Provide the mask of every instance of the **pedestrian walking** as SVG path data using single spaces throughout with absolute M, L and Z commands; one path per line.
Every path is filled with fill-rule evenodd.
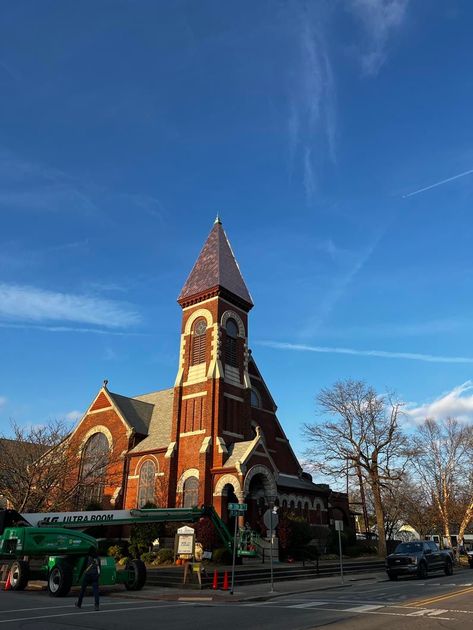
M 90 548 L 85 567 L 86 567 L 82 577 L 81 588 L 78 600 L 75 604 L 76 608 L 81 608 L 84 595 L 88 586 L 91 585 L 92 587 L 94 598 L 95 610 L 99 610 L 99 587 L 100 565 L 100 561 L 96 548 Z

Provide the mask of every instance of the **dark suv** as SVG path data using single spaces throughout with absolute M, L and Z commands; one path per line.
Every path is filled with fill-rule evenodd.
M 386 559 L 386 570 L 390 580 L 396 580 L 401 575 L 414 575 L 422 579 L 426 578 L 429 572 L 436 571 L 442 571 L 447 575 L 452 575 L 453 571 L 453 561 L 450 553 L 439 549 L 436 543 L 429 541 L 413 541 L 399 544 L 396 548 L 394 553 L 389 555 Z

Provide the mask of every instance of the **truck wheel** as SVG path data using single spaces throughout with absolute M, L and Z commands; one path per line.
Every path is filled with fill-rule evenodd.
M 49 573 L 48 580 L 48 587 L 49 595 L 53 597 L 63 597 L 69 592 L 72 585 L 73 574 L 72 567 L 66 562 L 61 562 L 54 566 Z
M 451 560 L 449 559 L 447 559 L 445 563 L 444 570 L 445 575 L 449 576 L 453 575 L 453 564 Z
M 141 560 L 135 559 L 128 562 L 125 569 L 129 572 L 129 577 L 124 587 L 128 590 L 141 590 L 144 585 L 146 581 L 147 573 L 145 564 Z
M 419 565 L 417 573 L 417 577 L 420 579 L 426 579 L 428 576 L 428 571 L 427 566 L 424 561 L 419 564 Z
M 25 589 L 28 583 L 29 575 L 29 566 L 28 562 L 20 560 L 16 560 L 12 565 L 10 571 L 11 589 L 15 591 L 19 591 Z
M 388 572 L 388 576 L 389 580 L 393 581 L 397 581 L 398 579 L 398 575 L 390 572 Z

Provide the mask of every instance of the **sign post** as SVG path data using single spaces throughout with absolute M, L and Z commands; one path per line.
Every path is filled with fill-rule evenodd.
M 265 513 L 263 517 L 264 522 L 270 533 L 270 591 L 271 593 L 275 592 L 274 589 L 273 557 L 274 549 L 273 550 L 274 540 L 274 530 L 277 526 L 279 522 L 279 518 L 277 512 L 277 508 L 274 504 L 275 497 L 268 497 L 269 509 Z
M 238 516 L 244 513 L 247 509 L 247 504 L 239 503 L 229 503 L 228 507 L 231 517 L 232 515 L 235 519 L 233 549 L 232 568 L 231 587 L 230 594 L 233 595 L 234 591 L 235 566 L 236 562 L 237 539 L 238 531 L 237 529 L 238 525 Z
M 339 544 L 340 566 L 341 581 L 343 585 L 344 583 L 343 567 L 342 546 L 341 537 L 341 533 L 343 530 L 343 521 L 339 520 L 335 520 L 335 528 L 338 532 Z

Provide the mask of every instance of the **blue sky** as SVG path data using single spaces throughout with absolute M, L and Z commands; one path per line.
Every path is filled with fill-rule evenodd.
M 361 378 L 382 390 L 388 386 L 409 404 L 411 422 L 433 414 L 473 418 L 472 257 L 473 127 L 471 117 L 473 94 L 472 6 L 470 2 L 416 3 L 405 0 L 349 0 L 337 2 L 225 2 L 19 1 L 2 6 L 0 38 L 0 430 L 7 431 L 10 417 L 25 425 L 63 417 L 72 423 L 88 405 L 105 377 L 112 391 L 133 395 L 171 386 L 176 375 L 180 317 L 176 298 L 219 211 L 256 306 L 250 317 L 250 346 L 279 406 L 279 417 L 298 451 L 302 448 L 300 424 L 314 418 L 316 392 L 341 378 Z

